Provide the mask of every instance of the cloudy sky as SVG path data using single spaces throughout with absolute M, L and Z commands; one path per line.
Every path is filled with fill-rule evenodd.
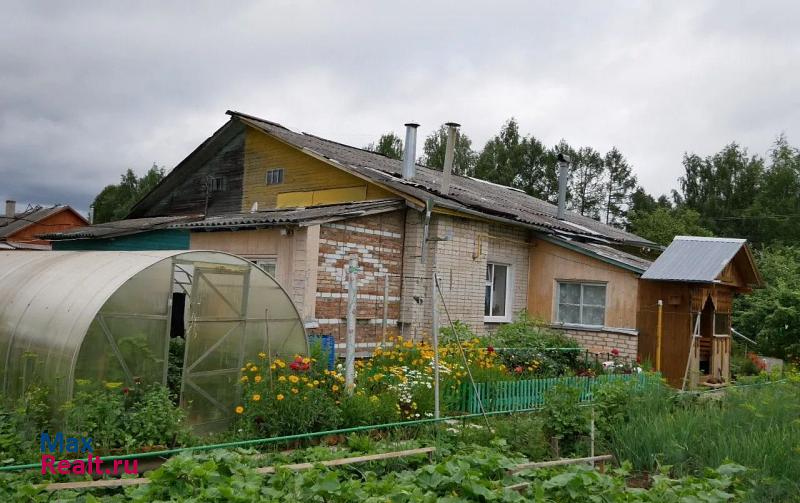
M 517 118 L 523 131 L 552 144 L 563 138 L 574 145 L 587 145 L 603 151 L 615 144 L 628 157 L 645 189 L 658 194 L 676 187 L 684 151 L 708 155 L 734 140 L 763 156 L 778 133 L 785 132 L 794 145 L 800 142 L 800 1 L 545 2 L 315 1 L 246 2 L 39 2 L 2 0 L 0 23 L 0 200 L 11 198 L 24 203 L 70 203 L 85 212 L 94 196 L 129 167 L 142 174 L 154 162 L 171 168 L 228 119 L 224 110 L 235 109 L 359 147 L 411 120 L 421 123 L 423 136 L 444 121 L 459 121 L 476 146 L 482 146 L 511 115 Z

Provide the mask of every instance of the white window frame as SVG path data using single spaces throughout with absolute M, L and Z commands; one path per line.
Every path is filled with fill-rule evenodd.
M 271 274 L 277 281 L 278 267 L 278 262 L 277 257 L 273 256 L 262 256 L 260 257 L 247 257 L 247 261 L 248 260 L 269 274 Z M 269 273 L 263 266 L 261 263 L 268 263 L 274 265 L 274 274 Z
M 494 315 L 490 316 L 484 315 L 484 322 L 489 323 L 507 323 L 513 321 L 513 285 L 514 281 L 513 266 L 507 263 L 492 261 L 487 261 L 487 269 L 492 265 L 492 277 L 488 279 L 484 279 L 484 292 L 486 286 L 490 286 L 490 310 L 493 303 L 494 287 L 493 289 L 494 266 L 501 266 L 506 267 L 507 272 L 506 283 L 506 297 L 505 314 L 501 316 Z
M 284 183 L 285 170 L 282 167 L 280 168 L 267 169 L 265 176 L 265 185 L 278 185 Z
M 599 328 L 607 326 L 605 324 L 608 312 L 608 282 L 571 280 L 556 280 L 556 294 L 554 298 L 555 302 L 555 323 L 562 325 L 567 326 Z M 595 325 L 583 323 L 583 311 L 584 305 L 583 300 L 584 290 L 584 286 L 601 286 L 605 288 L 605 300 L 603 308 L 603 325 Z M 582 321 L 578 323 L 562 322 L 560 316 L 560 288 L 564 284 L 580 285 L 580 293 L 579 314 Z M 598 306 L 589 306 L 592 307 L 600 307 Z

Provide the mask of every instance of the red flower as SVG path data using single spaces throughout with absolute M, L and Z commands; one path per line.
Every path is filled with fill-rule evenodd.
M 491 345 L 487 347 L 487 353 L 493 353 L 495 352 L 495 348 Z
M 618 349 L 615 348 L 611 350 L 611 354 L 615 356 L 619 356 L 620 353 Z
M 125 389 L 124 387 L 122 391 L 124 395 L 129 393 L 129 388 L 125 387 Z
M 514 371 L 517 373 L 522 373 L 523 371 L 524 370 L 522 366 L 518 366 L 514 368 Z
M 636 363 L 639 364 L 641 364 L 641 356 L 637 355 L 636 359 Z

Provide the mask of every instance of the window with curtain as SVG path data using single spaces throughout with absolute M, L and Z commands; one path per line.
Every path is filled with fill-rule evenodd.
M 557 318 L 559 323 L 592 326 L 604 326 L 605 322 L 606 294 L 606 285 L 595 283 L 567 282 L 558 282 L 558 301 Z

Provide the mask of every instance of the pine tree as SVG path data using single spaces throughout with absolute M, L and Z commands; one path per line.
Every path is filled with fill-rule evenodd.
M 606 173 L 606 185 L 605 190 L 606 194 L 604 219 L 606 224 L 618 226 L 623 225 L 630 202 L 631 195 L 637 184 L 636 178 L 627 162 L 617 148 L 613 147 L 604 157 L 604 165 Z
M 568 200 L 571 209 L 585 216 L 599 220 L 605 199 L 605 170 L 602 156 L 596 151 L 590 147 L 582 147 L 571 160 L 570 179 L 569 185 L 571 196 Z

